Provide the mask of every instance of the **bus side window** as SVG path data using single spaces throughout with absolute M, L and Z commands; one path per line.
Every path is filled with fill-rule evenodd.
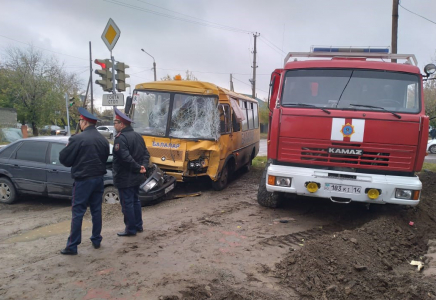
M 230 106 L 227 104 L 221 104 L 220 106 L 219 104 L 220 123 L 220 133 L 223 134 L 230 133 L 230 120 L 231 122 L 230 113 Z
M 247 102 L 245 101 L 241 101 L 240 99 L 241 107 L 241 111 L 242 109 L 244 116 L 245 114 L 245 118 L 246 119 L 242 120 L 242 131 L 245 131 L 249 129 L 248 124 L 247 107 Z
M 253 107 L 254 119 L 254 128 L 258 129 L 257 128 L 259 127 L 259 122 L 258 109 L 258 105 L 257 103 L 253 103 Z
M 237 120 L 235 112 L 233 112 L 232 115 L 232 120 L 233 132 L 239 132 L 241 130 L 240 125 L 240 124 Z

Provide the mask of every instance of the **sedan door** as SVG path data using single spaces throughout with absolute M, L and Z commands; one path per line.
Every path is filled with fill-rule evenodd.
M 51 142 L 50 145 L 47 166 L 47 188 L 48 196 L 52 197 L 65 198 L 72 198 L 72 190 L 74 181 L 71 176 L 71 168 L 62 165 L 59 160 L 59 152 L 67 146 L 62 143 Z
M 12 179 L 18 192 L 21 193 L 26 193 L 40 195 L 46 195 L 46 164 L 45 162 L 49 143 L 45 141 L 39 141 L 29 140 L 23 142 L 21 146 L 9 160 L 10 168 L 10 172 L 12 175 Z

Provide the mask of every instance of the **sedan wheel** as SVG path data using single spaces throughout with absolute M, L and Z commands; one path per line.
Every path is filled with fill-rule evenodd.
M 5 178 L 0 178 L 0 203 L 3 203 L 8 204 L 13 203 L 16 199 L 16 194 L 15 189 L 11 181 Z
M 429 151 L 430 153 L 435 154 L 436 154 L 436 144 L 431 146 L 430 145 Z
M 105 187 L 102 199 L 103 203 L 112 204 L 118 204 L 120 203 L 120 199 L 118 191 L 115 187 L 111 186 L 106 186 L 108 187 Z

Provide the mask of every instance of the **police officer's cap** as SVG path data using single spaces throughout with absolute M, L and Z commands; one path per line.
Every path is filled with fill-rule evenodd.
M 127 125 L 131 125 L 129 124 L 134 122 L 133 121 L 123 113 L 119 110 L 116 108 L 114 108 L 115 114 L 115 118 L 119 120 L 125 124 Z
M 95 116 L 89 112 L 84 108 L 83 107 L 79 107 L 78 110 L 79 114 L 81 115 L 83 119 L 89 122 L 89 123 L 96 124 L 99 119 Z

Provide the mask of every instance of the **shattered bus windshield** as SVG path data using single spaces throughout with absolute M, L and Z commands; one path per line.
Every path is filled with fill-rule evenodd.
M 136 91 L 134 98 L 135 109 L 134 110 L 134 122 L 132 125 L 135 131 L 141 134 L 148 135 L 165 136 L 167 124 L 170 101 L 170 93 L 152 92 Z
M 217 107 L 218 98 L 214 97 L 210 97 L 162 92 L 135 91 L 134 100 L 134 123 L 132 125 L 135 131 L 144 135 L 167 136 L 167 129 L 170 107 L 172 105 L 170 120 L 169 136 L 176 138 L 211 139 L 216 140 L 218 137 L 219 113 Z
M 218 98 L 181 94 L 175 94 L 174 99 L 171 118 L 169 136 L 177 138 L 191 138 L 212 139 L 216 140 L 218 136 L 219 115 L 217 107 Z

